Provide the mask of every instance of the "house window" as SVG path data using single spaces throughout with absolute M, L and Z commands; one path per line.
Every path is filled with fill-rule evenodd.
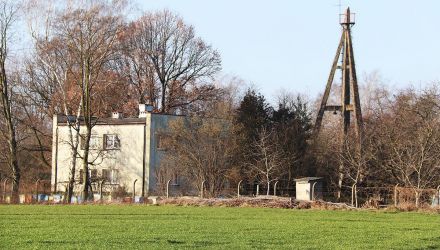
M 102 180 L 109 183 L 113 184 L 117 184 L 118 182 L 119 175 L 118 170 L 114 169 L 102 169 L 101 176 Z
M 90 168 L 89 173 L 90 182 L 96 182 L 98 178 L 98 170 L 96 169 L 91 169 Z M 79 174 L 78 178 L 79 184 L 83 184 L 83 173 L 84 173 L 83 169 L 81 169 L 79 170 Z
M 120 149 L 120 141 L 118 135 L 114 134 L 107 134 L 105 135 L 104 136 L 104 148 L 105 150 L 109 150 Z
M 91 182 L 93 182 L 97 181 L 98 176 L 98 172 L 97 169 L 92 169 L 91 171 L 90 169 L 90 174 Z
M 96 150 L 101 148 L 99 137 L 96 135 L 91 135 L 90 139 L 89 148 L 92 150 Z M 86 136 L 87 135 L 84 134 L 80 135 L 80 147 L 83 151 L 85 148 L 85 146 Z
M 109 182 L 111 178 L 111 171 L 108 169 L 102 169 L 102 173 L 101 176 L 102 180 L 107 181 L 105 182 Z

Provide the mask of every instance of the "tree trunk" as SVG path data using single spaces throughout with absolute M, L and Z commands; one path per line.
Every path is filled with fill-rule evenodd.
M 344 174 L 343 173 L 343 164 L 341 163 L 339 167 L 338 181 L 337 192 L 337 200 L 339 201 L 341 200 L 342 186 Z
M 352 192 L 351 197 L 351 206 L 354 206 L 354 197 L 355 195 L 354 194 L 355 190 L 354 192 L 355 186 L 357 184 L 353 184 L 351 190 L 351 194 Z
M 288 172 L 288 178 L 287 187 L 286 187 L 288 191 L 286 192 L 290 192 L 291 187 L 292 175 L 293 169 L 292 171 L 291 167 L 289 167 Z
M 72 199 L 74 186 L 75 182 L 76 163 L 76 159 L 74 160 L 72 160 L 72 164 L 71 169 L 69 182 L 68 187 L 67 198 L 66 203 L 70 203 Z M 76 156 L 74 157 L 76 158 Z
M 270 194 L 270 182 L 267 182 L 267 191 L 266 195 L 269 196 Z
M 18 203 L 19 201 L 19 187 L 21 176 L 20 172 L 16 158 L 12 160 L 9 161 L 13 164 L 12 170 L 13 168 L 12 181 L 12 198 L 11 202 L 14 203 Z
M 10 166 L 12 174 L 12 196 L 11 203 L 18 203 L 19 199 L 19 194 L 20 174 L 20 170 L 17 159 L 17 145 L 15 128 L 11 112 L 12 112 L 10 96 L 8 83 L 6 75 L 5 62 L 5 58 L 1 58 L 0 66 L 0 70 L 1 90 L 1 100 L 3 108 L 4 119 L 7 129 L 7 140 L 9 149 L 9 153 L 8 158 L 9 158 L 8 165 Z
M 165 113 L 167 111 L 166 106 L 166 85 L 164 84 L 162 84 L 162 89 L 161 93 L 162 91 L 161 102 L 161 113 Z
M 82 175 L 83 181 L 83 201 L 87 201 L 90 197 L 89 193 L 90 181 L 89 175 L 88 160 L 90 145 L 91 132 L 91 128 L 87 125 L 87 132 L 86 137 L 84 142 L 84 146 L 83 165 L 83 177 Z
M 81 112 L 81 102 L 80 104 L 77 111 L 77 112 L 75 124 L 76 129 L 77 129 L 75 133 L 75 138 L 73 138 L 72 130 L 72 126 L 68 120 L 70 137 L 71 149 L 72 150 L 71 155 L 72 159 L 71 160 L 71 168 L 67 197 L 67 203 L 70 203 L 73 195 L 73 192 L 75 184 L 75 177 L 77 161 L 78 148 L 79 144 L 80 134 L 79 136 L 80 127 L 80 123 L 79 119 Z M 68 116 L 67 109 L 66 107 L 66 116 Z
M 419 205 L 420 193 L 417 189 L 415 192 L 415 205 L 418 209 Z
M 75 184 L 75 175 L 77 162 L 77 158 L 79 141 L 80 126 L 80 122 L 79 118 L 80 118 L 83 100 L 81 96 L 77 111 L 74 125 L 76 129 L 75 130 L 75 139 L 72 131 L 72 123 L 68 120 L 69 112 L 67 106 L 67 100 L 66 93 L 64 90 L 62 91 L 64 102 L 64 112 L 67 119 L 67 124 L 69 128 L 69 138 L 71 146 L 71 166 L 70 177 L 68 186 L 67 199 L 66 203 L 70 203 L 72 198 Z M 67 79 L 66 75 L 63 79 Z M 61 83 L 60 85 L 61 89 L 62 87 Z
M 357 183 L 354 183 L 352 186 L 352 194 L 351 205 L 357 208 L 358 206 L 357 191 Z
M 354 189 L 355 193 L 355 205 L 357 209 L 358 206 L 358 200 L 357 189 L 357 185 L 355 185 L 355 191 Z

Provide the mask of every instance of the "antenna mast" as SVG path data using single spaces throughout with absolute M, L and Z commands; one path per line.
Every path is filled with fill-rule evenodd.
M 351 29 L 355 23 L 355 14 L 350 12 L 350 8 L 348 8 L 344 14 L 340 14 L 340 24 L 342 27 L 342 34 L 332 66 L 325 90 L 315 124 L 315 134 L 318 134 L 321 128 L 323 118 L 325 111 L 340 112 L 342 116 L 343 124 L 341 131 L 344 139 L 348 134 L 351 123 L 351 113 L 354 112 L 355 124 L 354 128 L 356 136 L 360 139 L 361 127 L 363 122 L 362 117 L 358 87 L 355 63 L 352 44 Z M 340 69 L 342 74 L 341 90 L 341 101 L 339 105 L 327 105 L 328 100 L 335 75 L 337 69 Z M 340 66 L 338 64 L 340 57 L 342 62 Z

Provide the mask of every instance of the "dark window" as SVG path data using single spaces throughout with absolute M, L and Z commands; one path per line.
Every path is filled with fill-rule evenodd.
M 112 184 L 116 184 L 119 183 L 119 171 L 115 169 L 112 169 L 111 172 L 111 182 Z
M 106 182 L 110 182 L 111 178 L 111 171 L 108 169 L 102 169 L 102 170 L 101 178 Z
M 101 147 L 99 137 L 96 135 L 91 135 L 90 139 L 89 148 L 92 150 L 100 149 Z M 80 149 L 83 150 L 85 149 L 85 146 L 86 136 L 87 135 L 84 134 L 80 135 Z
M 108 134 L 104 135 L 104 148 L 105 150 L 109 150 L 120 149 L 120 140 L 118 136 L 119 135 L 113 134 Z
M 90 172 L 90 177 L 92 182 L 93 182 L 97 181 L 98 175 L 98 171 L 96 169 L 92 169 Z

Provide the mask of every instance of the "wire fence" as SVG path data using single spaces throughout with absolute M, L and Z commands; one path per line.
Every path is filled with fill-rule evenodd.
M 393 206 L 399 207 L 400 206 L 408 207 L 412 206 L 421 207 L 428 207 L 440 206 L 440 189 L 421 189 L 397 186 L 375 187 L 367 187 L 343 186 L 338 199 L 338 191 L 334 188 L 326 187 L 319 190 L 311 190 L 316 195 L 312 195 L 311 200 L 315 200 L 319 199 L 324 201 L 345 203 L 354 207 L 375 208 L 379 208 Z M 239 184 L 229 185 L 220 192 L 214 197 L 206 190 L 202 193 L 196 190 L 192 192 L 188 193 L 177 192 L 178 187 L 169 187 L 170 192 L 157 194 L 158 196 L 167 197 L 180 197 L 189 194 L 196 197 L 208 198 L 219 198 L 223 199 L 245 197 L 259 197 L 269 195 L 272 197 L 296 197 L 296 186 L 285 181 L 281 180 L 267 185 L 251 182 L 240 182 Z M 20 192 L 19 203 L 60 203 L 64 202 L 65 194 L 55 194 L 51 193 L 51 188 L 50 181 L 46 180 L 36 180 L 33 184 L 29 184 L 20 186 Z M 128 202 L 143 202 L 144 198 L 129 192 L 123 192 L 119 189 L 112 187 L 111 190 L 103 189 L 94 191 L 93 200 L 101 202 L 123 201 Z M 0 203 L 10 203 L 12 195 L 12 181 L 8 178 L 4 178 L 0 180 Z M 80 202 L 80 194 L 76 194 L 74 202 Z

